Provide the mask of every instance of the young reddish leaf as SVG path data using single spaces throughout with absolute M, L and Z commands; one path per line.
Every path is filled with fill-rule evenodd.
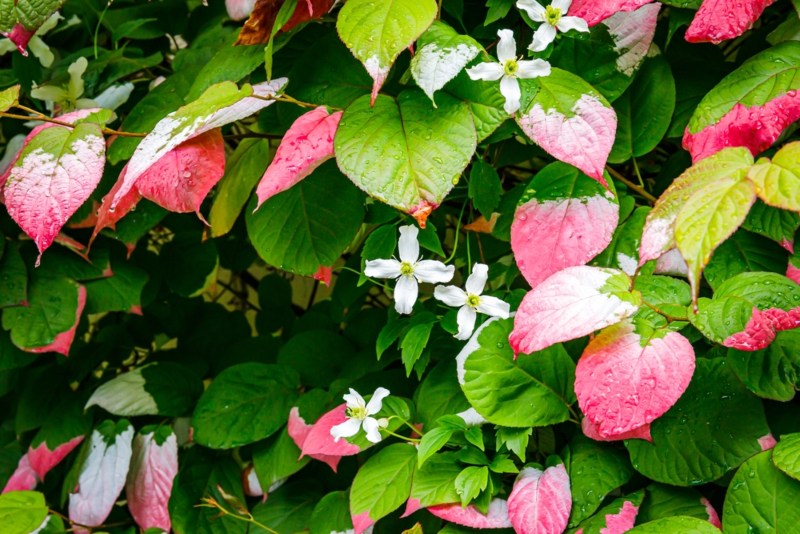
M 526 113 L 517 115 L 517 122 L 526 135 L 554 157 L 576 167 L 605 186 L 604 167 L 613 144 L 616 132 L 617 121 L 615 110 L 580 77 L 554 67 L 550 75 L 539 80 L 541 88 L 532 99 L 532 105 Z
M 526 468 L 521 471 L 508 498 L 508 514 L 515 531 L 519 534 L 558 534 L 564 532 L 567 526 L 572 504 L 572 499 L 569 476 L 563 464 L 547 468 L 543 471 L 533 468 Z
M 8 212 L 15 221 L 34 241 L 41 255 L 51 244 L 66 222 L 88 198 L 101 179 L 105 162 L 105 143 L 100 125 L 93 123 L 81 123 L 73 128 L 61 126 L 37 127 L 29 135 L 14 164 L 6 171 L 7 179 L 1 180 L 4 184 L 3 193 Z M 66 118 L 66 122 L 77 120 L 78 116 Z
M 615 61 L 617 70 L 631 77 L 647 55 L 655 33 L 656 25 L 661 5 L 659 2 L 642 6 L 631 12 L 616 12 L 603 22 L 612 38 L 615 44 L 614 50 L 620 54 Z
M 178 459 L 177 438 L 171 431 L 167 437 L 159 436 L 153 431 L 144 435 L 138 434 L 134 440 L 131 464 L 126 483 L 126 495 L 130 511 L 137 525 L 144 530 L 156 528 L 169 532 L 171 527 L 169 512 L 167 506 L 172 491 L 173 481 L 178 471 Z
M 641 301 L 641 295 L 636 291 L 630 291 L 630 279 L 625 273 L 612 269 L 584 266 L 566 268 L 551 276 L 525 295 L 514 319 L 514 328 L 509 337 L 510 345 L 516 354 L 523 353 L 530 354 L 562 341 L 578 338 L 623 320 L 636 312 Z
M 233 20 L 239 21 L 249 17 L 253 10 L 256 0 L 226 0 L 225 3 L 228 16 Z
M 772 4 L 773 0 L 704 0 L 686 32 L 685 39 L 689 42 L 709 42 L 717 44 L 725 40 L 737 37 L 749 29 L 760 16 L 766 7 Z
M 74 322 L 68 330 L 58 333 L 50 344 L 42 346 L 32 347 L 19 347 L 28 352 L 35 353 L 57 352 L 67 357 L 71 347 L 81 315 L 85 307 L 87 294 L 86 288 L 82 285 L 78 285 L 77 302 L 76 312 Z
M 298 407 L 293 407 L 290 412 L 287 427 L 287 432 L 299 449 L 301 449 L 301 457 L 307 454 L 312 458 L 323 462 L 330 466 L 333 471 L 336 472 L 338 464 L 342 456 L 350 454 L 344 454 L 339 455 L 311 453 L 303 452 L 305 443 L 314 426 L 306 424 L 304 419 L 300 416 Z M 340 450 L 351 451 L 350 447 L 355 447 L 355 452 L 351 454 L 357 454 L 361 450 L 356 446 L 350 444 L 343 440 L 341 440 L 333 445 L 340 447 L 344 445 Z
M 256 192 L 258 199 L 257 209 L 267 199 L 291 187 L 307 176 L 322 163 L 334 156 L 333 140 L 343 113 L 339 111 L 329 115 L 326 107 L 320 106 L 298 118 L 284 135 L 273 159 L 257 186 Z
M 134 434 L 134 429 L 128 422 L 123 420 L 116 424 L 108 420 L 92 432 L 88 453 L 81 466 L 77 484 L 74 490 L 69 496 L 69 519 L 84 526 L 99 526 L 104 522 L 111 510 L 125 483 L 131 457 L 131 444 Z
M 344 423 L 347 419 L 346 414 L 346 403 L 342 403 L 319 418 L 308 433 L 302 444 L 301 450 L 302 452 L 301 457 L 306 455 L 316 458 L 321 455 L 337 457 L 348 456 L 358 454 L 361 450 L 358 446 L 350 443 L 344 439 L 340 439 L 336 442 L 330 432 L 331 427 Z
M 652 443 L 650 429 L 650 425 L 646 424 L 631 431 L 613 436 L 604 437 L 599 432 L 599 425 L 592 422 L 585 416 L 581 422 L 581 428 L 584 435 L 596 441 L 616 441 L 630 439 L 642 439 Z
M 166 154 L 185 142 L 204 133 L 249 116 L 259 111 L 274 102 L 271 98 L 286 85 L 286 77 L 250 86 L 246 83 L 241 89 L 231 82 L 222 82 L 211 86 L 196 100 L 180 108 L 161 119 L 147 136 L 140 142 L 130 160 L 122 184 L 112 197 L 110 209 L 115 209 L 141 176 Z
M 263 44 L 269 41 L 276 17 L 285 0 L 226 0 L 226 6 L 233 4 L 245 4 L 240 6 L 233 12 L 239 18 L 233 17 L 231 7 L 228 7 L 228 12 L 235 21 L 245 18 L 249 13 L 249 18 L 240 32 L 236 45 L 252 45 Z M 297 6 L 293 14 L 278 32 L 287 32 L 302 23 L 323 17 L 335 5 L 335 0 L 297 0 Z M 249 3 L 249 10 L 246 14 L 242 15 L 247 5 Z
M 551 275 L 567 267 L 583 265 L 605 249 L 611 241 L 619 216 L 619 206 L 613 194 L 601 188 L 597 183 L 570 166 L 560 163 L 554 163 L 539 172 L 528 187 L 535 192 L 529 200 L 524 199 L 517 208 L 511 228 L 511 244 L 517 266 L 530 285 L 535 287 Z
M 85 439 L 82 435 L 73 438 L 66 442 L 59 445 L 51 451 L 44 441 L 36 447 L 30 447 L 26 454 L 30 465 L 39 480 L 43 481 L 47 473 L 61 461 Z
M 199 210 L 202 203 L 208 193 L 223 176 L 225 168 L 225 147 L 220 129 L 218 128 L 192 138 L 167 153 L 145 171 L 136 182 L 135 187 L 142 196 L 170 211 L 182 213 L 195 212 L 200 219 L 204 220 Z
M 642 6 L 651 2 L 653 0 L 574 0 L 569 11 L 569 15 L 580 17 L 587 21 L 588 25 L 592 26 L 620 12 L 626 12 L 633 11 Z
M 722 525 L 718 514 L 708 499 L 704 497 L 701 497 L 700 502 L 705 508 L 708 515 L 708 521 L 714 526 L 721 529 Z
M 28 455 L 24 454 L 20 459 L 16 468 L 7 482 L 2 492 L 3 494 L 14 491 L 24 491 L 33 490 L 37 484 L 37 477 L 36 473 L 31 466 Z
M 662 337 L 641 338 L 630 322 L 624 322 L 606 329 L 594 338 L 585 349 L 576 367 L 575 391 L 581 410 L 596 427 L 601 437 L 613 437 L 630 432 L 658 418 L 675 404 L 688 386 L 695 369 L 695 355 L 690 342 L 678 332 L 668 332 Z
M 508 502 L 503 499 L 495 498 L 490 503 L 486 514 L 481 513 L 474 505 L 470 505 L 465 508 L 459 503 L 447 504 L 432 506 L 427 509 L 431 514 L 446 521 L 471 528 L 482 529 L 487 529 L 510 528 L 512 524 L 509 518 Z
M 116 223 L 132 210 L 133 210 L 141 198 L 140 194 L 136 188 L 131 188 L 118 202 L 114 209 L 111 208 L 111 203 L 124 182 L 128 167 L 127 163 L 121 171 L 117 181 L 109 192 L 103 198 L 100 206 L 97 212 L 97 218 L 93 232 L 88 245 L 90 247 L 101 230 L 108 227 L 115 229 Z

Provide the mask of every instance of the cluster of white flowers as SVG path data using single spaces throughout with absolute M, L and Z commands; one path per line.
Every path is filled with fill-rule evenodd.
M 518 79 L 525 79 L 548 76 L 552 70 L 550 64 L 543 59 L 521 60 L 516 54 L 516 43 L 512 30 L 502 29 L 498 31 L 499 41 L 497 45 L 497 63 L 483 63 L 466 70 L 472 80 L 496 81 L 500 79 L 500 91 L 505 99 L 504 110 L 511 115 L 520 109 L 521 90 Z M 565 16 L 573 0 L 555 0 L 545 8 L 535 0 L 519 0 L 516 5 L 520 9 L 526 12 L 533 21 L 542 23 L 533 34 L 533 40 L 528 49 L 534 52 L 542 52 L 555 39 L 557 31 L 566 32 L 570 30 L 585 32 L 589 31 L 587 22 L 579 17 Z

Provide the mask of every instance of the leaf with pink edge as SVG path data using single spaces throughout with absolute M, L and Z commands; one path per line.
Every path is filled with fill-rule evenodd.
M 540 170 L 528 186 L 527 192 L 520 201 L 511 228 L 511 244 L 517 266 L 530 285 L 535 287 L 551 275 L 567 267 L 583 265 L 603 251 L 610 242 L 619 219 L 619 205 L 615 195 L 590 178 L 573 167 L 557 161 Z
M 637 332 L 633 324 L 626 321 L 607 328 L 590 341 L 577 364 L 576 370 L 575 391 L 581 409 L 588 419 L 596 425 L 601 436 L 609 437 L 629 432 L 653 421 L 665 413 L 681 396 L 690 382 L 695 366 L 694 351 L 689 341 L 678 332 L 656 331 L 646 337 Z
M 201 134 L 254 114 L 272 103 L 272 99 L 286 84 L 286 78 L 281 78 L 254 85 L 244 84 L 241 89 L 232 82 L 228 81 L 212 85 L 197 99 L 169 114 L 158 122 L 149 134 L 139 143 L 128 164 L 126 173 L 122 184 L 111 199 L 110 208 L 115 209 L 144 173 L 165 155 L 183 143 Z
M 605 186 L 607 182 L 603 176 L 605 164 L 614 142 L 617 124 L 616 114 L 605 98 L 580 77 L 564 70 L 553 68 L 550 75 L 537 80 L 540 88 L 533 98 L 527 111 L 517 116 L 517 122 L 527 136 L 555 158 L 573 165 Z
M 57 465 L 79 445 L 83 442 L 84 436 L 80 435 L 60 444 L 51 450 L 46 441 L 43 441 L 35 447 L 31 446 L 26 454 L 30 465 L 39 480 L 43 481 L 47 473 Z
M 771 161 L 767 158 L 760 159 L 749 171 L 748 177 L 755 185 L 759 197 L 767 204 L 774 207 L 795 212 L 800 211 L 800 165 L 797 161 L 800 157 L 800 142 L 795 141 L 785 145 L 773 156 Z
M 800 214 L 772 207 L 759 200 L 752 207 L 741 228 L 766 237 L 776 242 L 791 254 L 794 250 L 794 236 L 800 225 Z M 760 194 L 760 189 L 757 185 L 757 194 Z
M 144 427 L 134 439 L 132 449 L 132 457 L 125 487 L 128 507 L 137 525 L 144 530 L 155 528 L 170 532 L 171 523 L 167 504 L 170 498 L 174 479 L 178 469 L 178 455 L 177 438 L 169 426 L 155 427 Z
M 532 290 L 528 292 L 520 305 L 514 320 L 514 328 L 509 337 L 509 341 L 514 352 L 530 354 L 556 343 L 578 338 L 621 321 L 635 313 L 641 302 L 640 292 L 631 289 L 631 280 L 625 273 L 613 269 L 584 266 L 568 267 L 554 274 Z
M 450 523 L 477 529 L 491 529 L 508 528 L 512 527 L 508 512 L 508 505 L 507 501 L 499 498 L 495 498 L 489 503 L 487 511 L 485 514 L 480 511 L 473 505 L 463 507 L 458 503 L 440 505 L 429 507 L 427 510 L 433 515 Z
M 788 41 L 754 55 L 707 93 L 695 110 L 684 133 L 683 145 L 692 155 L 693 160 L 697 161 L 717 152 L 725 147 L 745 147 L 755 154 L 762 152 L 775 142 L 784 129 L 800 118 L 800 99 L 796 96 L 800 85 L 798 73 L 800 62 L 800 42 Z
M 372 97 L 373 102 L 389 74 L 392 65 L 399 54 L 416 40 L 437 18 L 437 7 L 434 0 L 397 0 L 376 4 L 370 0 L 350 0 L 339 12 L 336 25 L 339 36 L 357 59 L 362 63 L 373 80 Z
M 523 469 L 515 482 L 511 493 L 508 499 L 508 506 L 509 518 L 516 532 L 520 534 L 547 533 L 555 534 L 563 532 L 567 525 L 572 505 L 572 499 L 570 489 L 570 478 L 563 464 L 555 466 L 542 470 L 530 467 Z
M 637 519 L 641 525 L 659 519 L 674 516 L 689 516 L 704 520 L 721 529 L 721 524 L 718 514 L 709 501 L 693 488 L 681 488 L 655 483 L 646 486 L 646 496 L 639 510 Z
M 638 516 L 638 512 L 645 495 L 644 489 L 631 494 L 617 498 L 599 510 L 596 514 L 579 525 L 578 530 L 582 534 L 624 534 L 633 528 Z
M 334 155 L 333 139 L 342 116 L 341 111 L 330 114 L 323 105 L 299 117 L 284 135 L 272 161 L 258 184 L 256 191 L 258 198 L 257 208 L 270 197 L 291 187 L 307 176 L 322 163 Z
M 651 2 L 653 0 L 576 0 L 572 3 L 569 15 L 583 18 L 591 26 L 596 24 L 619 12 L 627 12 L 635 10 L 642 6 Z
M 775 341 L 765 348 L 757 351 L 746 351 L 731 349 L 727 350 L 727 357 L 732 369 L 737 376 L 748 389 L 760 397 L 784 402 L 792 400 L 795 396 L 800 368 L 800 330 L 791 330 L 777 333 Z
M 739 183 L 744 179 L 754 160 L 747 150 L 740 148 L 728 148 L 693 165 L 677 178 L 660 197 L 648 215 L 643 232 L 639 252 L 639 265 L 658 258 L 676 246 L 675 235 L 675 225 L 687 202 L 696 195 L 702 193 L 705 189 L 723 181 Z
M 695 43 L 702 42 L 710 42 L 716 44 L 739 36 L 751 27 L 756 20 L 760 17 L 765 8 L 775 0 L 704 0 L 686 32 L 685 39 L 689 42 Z
M 386 447 L 366 461 L 355 476 L 350 493 L 350 512 L 356 534 L 360 534 L 370 526 L 402 505 L 408 498 L 410 493 L 413 473 L 416 465 L 417 453 L 415 447 L 402 443 L 396 443 Z

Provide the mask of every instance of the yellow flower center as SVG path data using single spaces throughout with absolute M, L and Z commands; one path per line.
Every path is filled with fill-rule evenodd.
M 472 308 L 476 308 L 479 305 L 480 301 L 480 297 L 479 295 L 469 294 L 467 298 L 467 300 L 466 304 Z
M 505 62 L 504 67 L 504 72 L 506 76 L 516 76 L 519 67 L 516 59 L 510 59 Z
M 550 5 L 545 8 L 545 22 L 552 26 L 556 26 L 560 19 L 562 15 L 561 10 Z
M 401 275 L 406 276 L 410 276 L 413 274 L 414 270 L 413 266 L 411 263 L 407 262 L 402 262 L 400 267 L 400 271 Z
M 366 419 L 367 415 L 366 407 L 357 406 L 353 407 L 349 407 L 345 410 L 348 417 L 360 420 Z

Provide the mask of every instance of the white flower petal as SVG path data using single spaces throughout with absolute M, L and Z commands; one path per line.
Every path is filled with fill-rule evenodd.
M 414 275 L 420 282 L 429 283 L 442 283 L 449 282 L 453 278 L 455 267 L 452 265 L 447 266 L 442 262 L 434 260 L 421 260 L 414 267 Z
M 524 10 L 533 21 L 538 22 L 543 22 L 545 19 L 545 8 L 540 4 L 534 0 L 519 0 L 516 5 L 517 8 Z
M 396 278 L 401 275 L 400 267 L 402 263 L 394 259 L 378 259 L 376 260 L 367 260 L 365 267 L 364 274 L 369 277 L 382 278 Z
M 373 443 L 379 443 L 382 439 L 381 435 L 379 431 L 379 424 L 376 419 L 371 417 L 367 417 L 363 422 L 363 426 L 366 436 L 367 440 Z
M 330 432 L 331 435 L 337 443 L 340 438 L 347 438 L 356 435 L 361 427 L 362 421 L 354 418 L 351 418 L 346 421 L 338 425 L 331 427 Z
M 382 387 L 378 387 L 375 391 L 372 397 L 369 402 L 366 406 L 366 411 L 368 415 L 373 415 L 377 413 L 381 410 L 382 406 L 382 400 L 390 394 L 389 390 Z
M 553 0 L 551 4 L 553 8 L 560 10 L 562 15 L 565 15 L 568 11 L 572 3 L 572 0 Z
M 465 284 L 465 289 L 468 294 L 480 295 L 483 291 L 488 278 L 488 267 L 486 264 L 476 263 L 473 267 L 473 269 Z
M 447 306 L 456 307 L 464 306 L 467 301 L 467 295 L 465 291 L 453 285 L 447 286 L 442 286 L 440 285 L 435 287 L 434 292 L 434 297 L 442 302 Z
M 550 43 L 554 41 L 556 34 L 556 28 L 548 24 L 544 23 L 534 32 L 533 40 L 529 48 L 530 51 L 539 52 L 545 50 Z
M 348 408 L 365 408 L 365 402 L 362 396 L 352 388 L 349 388 L 349 394 L 343 395 L 343 398 L 346 402 Z
M 508 318 L 510 313 L 510 305 L 502 300 L 498 298 L 490 296 L 481 296 L 480 301 L 477 307 L 477 311 L 493 317 Z
M 459 309 L 457 316 L 457 321 L 459 328 L 458 332 L 455 336 L 456 339 L 463 340 L 469 339 L 473 331 L 477 315 L 474 309 L 468 306 L 464 306 Z
M 519 61 L 517 75 L 520 78 L 526 79 L 549 76 L 551 72 L 551 65 L 547 61 L 540 59 L 529 60 Z
M 504 75 L 504 67 L 498 63 L 490 63 L 486 62 L 477 65 L 471 68 L 466 71 L 469 77 L 473 80 L 494 81 L 498 80 Z
M 500 82 L 500 93 L 504 96 L 505 100 L 504 108 L 507 113 L 512 114 L 519 110 L 520 106 L 521 91 L 518 80 L 514 77 L 508 76 L 504 76 Z
M 395 310 L 400 314 L 410 314 L 417 299 L 418 293 L 418 286 L 417 282 L 413 277 L 401 276 L 398 280 L 394 290 Z
M 570 30 L 575 30 L 581 32 L 589 32 L 588 24 L 585 20 L 579 17 L 568 16 L 566 17 L 561 17 L 556 26 L 558 30 L 562 32 L 566 32 Z
M 498 30 L 499 41 L 497 45 L 497 56 L 500 63 L 503 64 L 507 61 L 516 58 L 516 43 L 513 35 L 513 31 L 508 29 Z
M 407 225 L 399 228 L 400 236 L 398 245 L 400 261 L 404 262 L 415 263 L 419 258 L 419 244 L 417 240 L 418 228 L 412 225 Z

